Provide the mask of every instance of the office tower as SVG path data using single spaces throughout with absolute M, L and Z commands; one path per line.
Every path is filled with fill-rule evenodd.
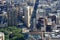
M 11 8 L 9 8 L 8 13 L 8 26 L 16 26 L 17 24 L 17 14 L 18 14 L 16 9 L 13 7 Z
M 32 11 L 33 11 L 33 7 L 31 6 L 27 6 L 25 9 L 24 15 L 25 17 L 25 21 L 28 27 L 30 27 L 30 23 Z
M 11 2 L 8 6 L 8 11 L 7 9 L 8 15 L 8 26 L 17 26 L 18 22 L 17 20 L 18 20 L 17 16 L 20 14 L 18 14 L 19 10 L 19 6 L 20 7 L 18 3 L 14 3 L 12 0 Z

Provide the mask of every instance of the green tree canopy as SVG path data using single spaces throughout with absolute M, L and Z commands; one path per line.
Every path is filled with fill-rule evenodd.
M 3 32 L 5 35 L 5 40 L 14 40 L 24 38 L 24 36 L 21 32 L 21 29 L 14 26 L 9 26 L 11 27 L 1 28 L 0 27 L 0 32 Z

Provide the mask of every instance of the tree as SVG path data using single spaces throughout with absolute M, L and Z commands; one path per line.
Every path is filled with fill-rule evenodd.
M 24 39 L 24 35 L 21 33 L 21 29 L 14 26 L 10 26 L 12 27 L 2 28 L 0 28 L 0 32 L 3 32 L 5 35 L 5 40 L 13 40 L 20 39 L 18 40 L 23 39 Z

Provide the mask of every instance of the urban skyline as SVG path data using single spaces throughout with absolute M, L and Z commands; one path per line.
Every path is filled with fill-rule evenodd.
M 1 40 L 60 40 L 60 0 L 0 0 L 0 32 L 4 33 L 1 35 L 5 38 L 1 38 Z

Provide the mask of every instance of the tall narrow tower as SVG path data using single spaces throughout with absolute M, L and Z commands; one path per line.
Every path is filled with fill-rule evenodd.
M 31 16 L 33 9 L 33 7 L 29 6 L 27 6 L 25 10 L 26 11 L 25 14 L 25 21 L 28 27 L 29 28 L 30 28 L 30 24 Z

